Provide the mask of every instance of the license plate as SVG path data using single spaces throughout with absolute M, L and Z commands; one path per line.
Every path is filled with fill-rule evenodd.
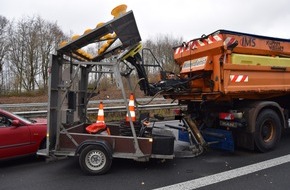
M 228 121 L 220 120 L 220 126 L 230 127 L 237 128 L 237 123 L 235 122 Z

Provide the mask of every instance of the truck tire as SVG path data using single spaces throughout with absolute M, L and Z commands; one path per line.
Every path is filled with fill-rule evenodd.
M 98 175 L 106 173 L 110 168 L 111 166 L 112 161 L 111 156 L 102 146 L 96 145 L 89 145 L 82 150 L 79 157 L 79 163 L 82 170 L 87 174 L 94 175 Z
M 281 132 L 282 128 L 281 124 L 280 119 L 276 112 L 272 110 L 268 109 L 262 111 L 261 112 L 258 116 L 256 121 L 254 137 L 256 147 L 258 151 L 262 152 L 266 152 L 275 148 L 275 146 L 279 143 L 281 136 Z

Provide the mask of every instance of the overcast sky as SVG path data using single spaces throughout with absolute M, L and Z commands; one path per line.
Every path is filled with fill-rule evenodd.
M 112 8 L 120 4 L 126 4 L 129 10 L 133 10 L 141 36 L 145 40 L 151 37 L 155 37 L 159 34 L 168 34 L 174 37 L 182 37 L 186 41 L 199 37 L 203 34 L 208 34 L 220 29 L 232 30 L 241 32 L 258 34 L 290 39 L 290 0 L 148 0 L 144 1 L 138 0 L 68 0 L 1 0 L 0 10 L 0 14 L 10 20 L 14 19 L 17 20 L 25 16 L 39 15 L 43 19 L 57 23 L 62 29 L 66 33 L 82 34 L 86 28 L 94 28 L 100 22 L 105 22 L 112 19 L 111 12 Z

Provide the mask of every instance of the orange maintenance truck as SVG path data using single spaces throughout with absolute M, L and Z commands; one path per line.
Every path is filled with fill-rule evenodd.
M 176 62 L 180 67 L 180 73 L 177 73 L 175 79 L 168 79 L 164 78 L 153 87 L 158 90 L 167 98 L 178 100 L 180 104 L 187 104 L 187 112 L 204 139 L 224 139 L 224 135 L 230 133 L 234 140 L 235 145 L 250 149 L 256 149 L 262 152 L 268 151 L 274 148 L 280 140 L 282 130 L 289 127 L 290 91 L 290 39 L 283 39 L 250 34 L 223 30 L 219 30 L 208 35 L 203 35 L 199 38 L 190 41 L 174 48 L 174 58 Z

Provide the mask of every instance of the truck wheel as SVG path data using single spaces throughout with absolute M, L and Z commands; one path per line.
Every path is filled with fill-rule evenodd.
M 79 157 L 79 163 L 82 170 L 86 173 L 91 175 L 102 174 L 106 173 L 110 168 L 111 166 L 112 160 L 109 155 L 109 154 L 103 147 L 95 145 L 89 145 L 82 150 Z
M 275 148 L 275 147 L 278 143 L 280 141 L 281 133 L 282 126 L 281 125 L 280 119 L 276 112 L 272 110 L 268 109 L 267 110 L 263 110 L 258 116 L 256 122 L 254 137 L 256 148 L 261 152 L 266 152 Z

